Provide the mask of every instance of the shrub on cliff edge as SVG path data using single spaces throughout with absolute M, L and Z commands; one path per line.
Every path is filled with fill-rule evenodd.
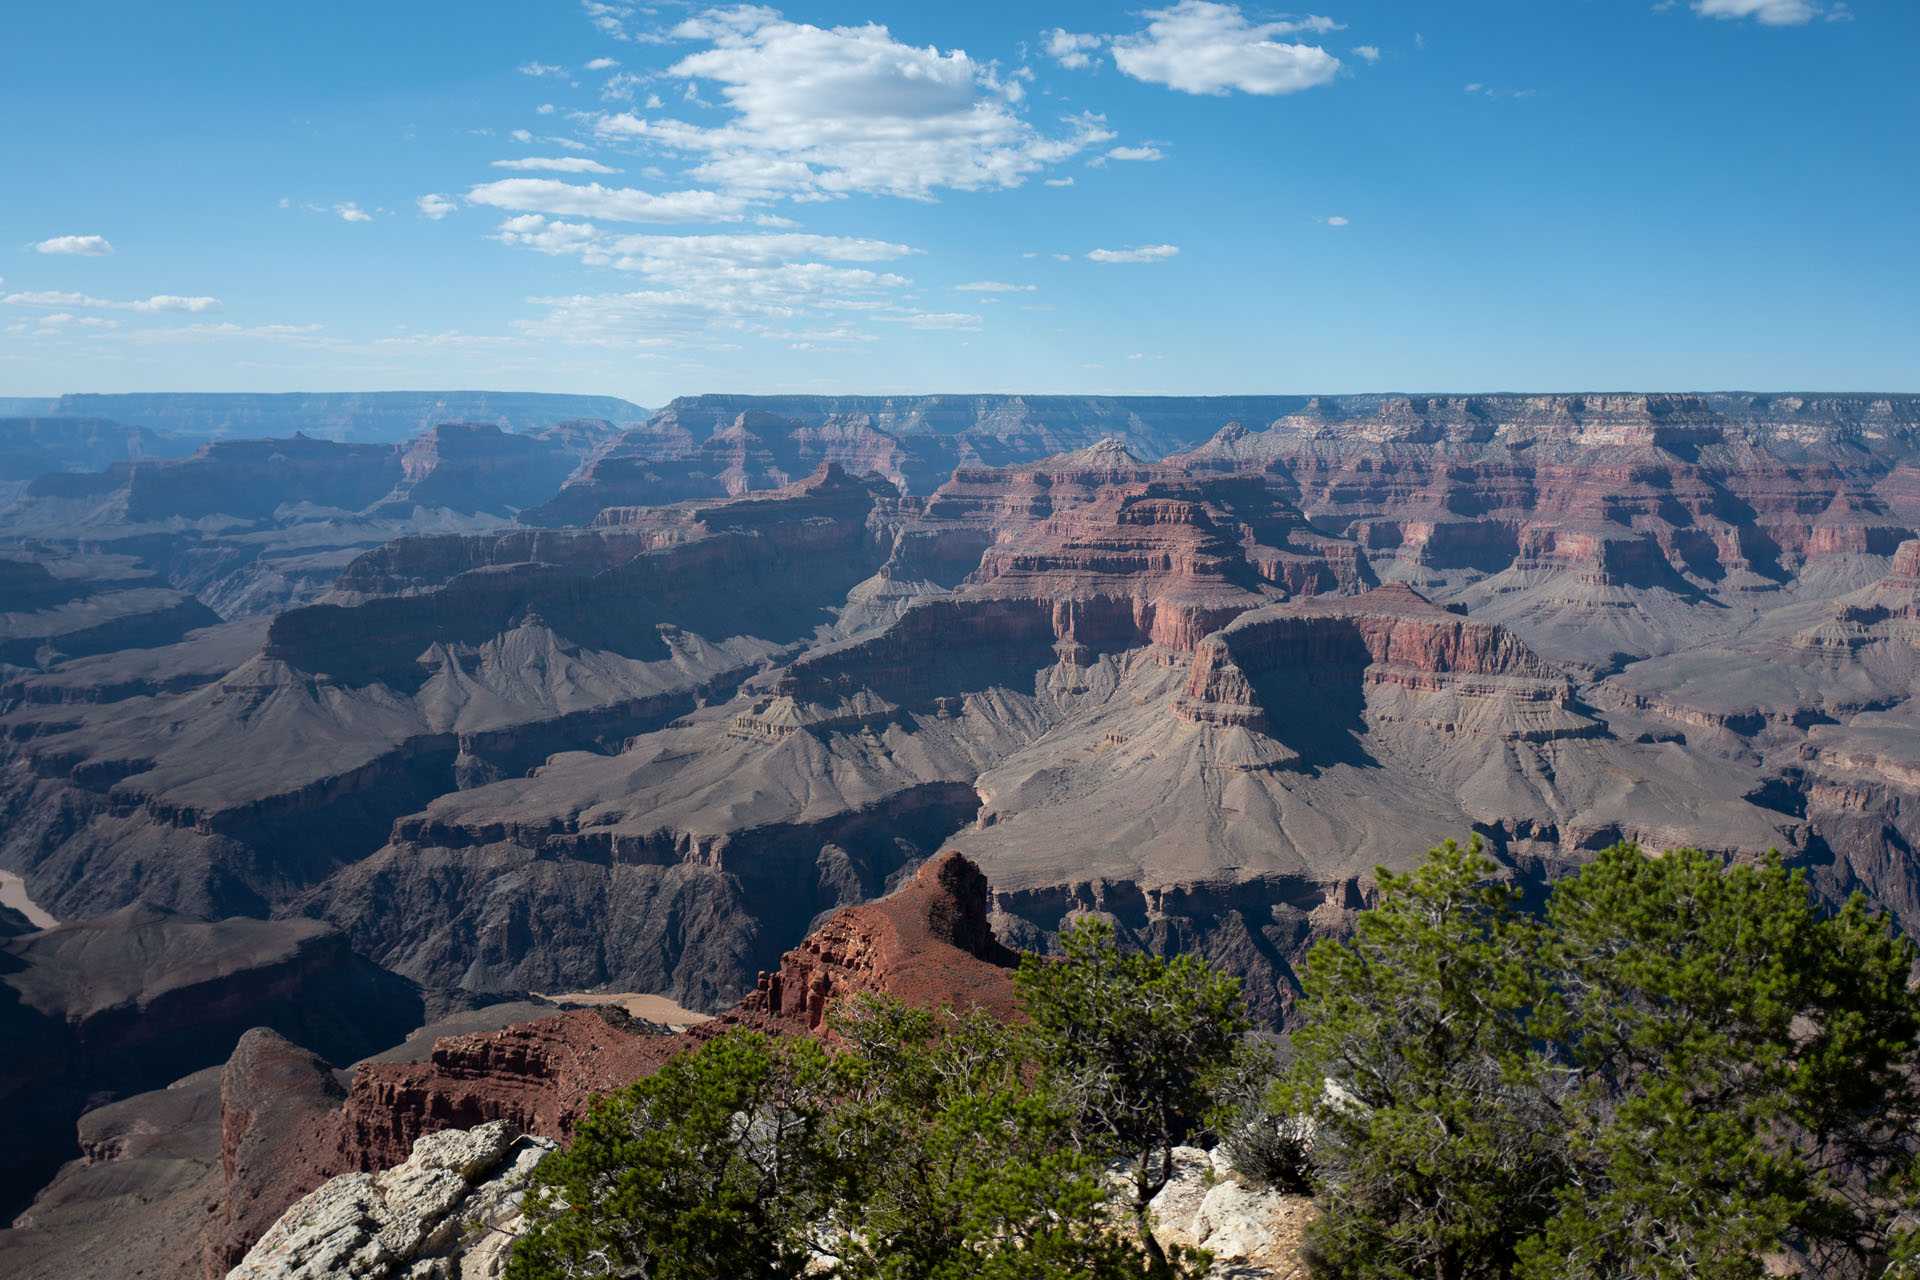
M 1528 915 L 1479 849 L 1448 842 L 1411 875 L 1381 874 L 1379 905 L 1361 915 L 1352 939 L 1320 943 L 1309 958 L 1296 1060 L 1277 1091 L 1276 1108 L 1311 1114 L 1324 1211 L 1310 1234 L 1313 1271 L 1322 1277 L 1758 1278 L 1764 1255 L 1790 1255 L 1821 1276 L 1880 1275 L 1912 1249 L 1901 1233 L 1919 1101 L 1914 1076 L 1920 1005 L 1906 983 L 1916 950 L 1858 898 L 1828 913 L 1775 857 L 1736 867 L 1691 849 L 1653 857 L 1617 844 L 1552 889 L 1544 915 Z

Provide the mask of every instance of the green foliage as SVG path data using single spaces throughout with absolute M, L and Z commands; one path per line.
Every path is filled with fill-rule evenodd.
M 1480 849 L 1447 842 L 1410 876 L 1382 875 L 1380 905 L 1360 917 L 1353 939 L 1317 946 L 1306 969 L 1306 1023 L 1275 1104 L 1312 1114 L 1325 1209 L 1312 1234 L 1314 1269 L 1323 1276 L 1593 1278 L 1759 1277 L 1762 1254 L 1791 1252 L 1822 1276 L 1878 1275 L 1913 1247 L 1895 1234 L 1910 1162 L 1905 1147 L 1920 1107 L 1911 1078 L 1920 1007 L 1905 985 L 1915 949 L 1857 900 L 1826 914 L 1776 858 L 1735 868 L 1690 849 L 1650 858 L 1631 845 L 1613 846 L 1552 890 L 1544 919 L 1527 916 Z
M 1172 1265 L 1151 1234 L 1147 1205 L 1174 1173 L 1172 1149 L 1200 1125 L 1214 1104 L 1214 1090 L 1230 1069 L 1248 1022 L 1238 979 L 1215 972 L 1193 955 L 1168 959 L 1121 949 L 1107 923 L 1091 918 L 1062 931 L 1063 960 L 1024 956 L 1017 980 L 1037 1052 L 1050 1084 L 1074 1115 L 1075 1134 L 1090 1148 L 1126 1161 L 1138 1237 L 1158 1266 Z
M 845 1276 L 874 1280 L 1045 1280 L 1066 1275 L 1112 1280 L 1144 1277 L 1152 1265 L 1135 1242 L 1113 1229 L 1098 1163 L 1070 1142 L 1072 1116 L 1052 1094 L 1030 1087 L 1033 1048 L 1026 1034 L 986 1015 L 908 1008 L 897 1001 L 868 998 L 839 1013 L 834 1026 L 852 1046 L 853 1079 L 838 1118 L 854 1177 L 845 1197 L 849 1229 L 835 1245 Z
M 1027 965 L 1019 979 L 1032 1024 L 867 998 L 834 1011 L 832 1052 L 815 1040 L 730 1032 L 595 1107 L 568 1150 L 543 1163 L 527 1203 L 529 1230 L 513 1249 L 509 1280 L 603 1276 L 671 1280 L 776 1280 L 810 1272 L 859 1280 L 1185 1280 L 1205 1273 L 1208 1259 L 1195 1251 L 1163 1251 L 1147 1229 L 1146 1204 L 1171 1172 L 1170 1148 L 1213 1107 L 1212 1080 L 1229 1064 L 1246 1022 L 1236 983 L 1195 962 L 1124 954 L 1103 926 L 1068 931 L 1064 961 Z M 1134 1202 L 1130 1220 L 1111 1209 L 1107 1162 L 1124 1155 Z
M 1530 958 L 1533 940 L 1513 891 L 1486 878 L 1494 869 L 1476 842 L 1466 849 L 1449 840 L 1414 874 L 1380 874 L 1380 905 L 1360 915 L 1351 941 L 1322 943 L 1312 951 L 1304 976 L 1306 1024 L 1294 1037 L 1295 1065 L 1282 1087 L 1281 1107 L 1312 1115 L 1316 1123 L 1315 1154 L 1327 1200 L 1312 1239 L 1322 1275 L 1385 1277 L 1439 1276 L 1444 1280 L 1510 1275 L 1518 1247 L 1549 1213 L 1560 1173 L 1535 1093 L 1524 1085 L 1529 1045 L 1522 1016 L 1542 994 Z
M 760 1034 L 734 1031 L 668 1063 L 661 1071 L 596 1104 L 568 1149 L 541 1163 L 527 1201 L 529 1231 L 516 1244 L 506 1273 L 509 1280 L 559 1280 L 563 1277 L 634 1276 L 654 1280 L 770 1280 L 801 1275 L 808 1261 L 812 1225 L 825 1217 L 824 1191 L 835 1173 L 828 1136 L 828 1103 L 835 1090 L 833 1063 L 812 1039 L 772 1040 Z

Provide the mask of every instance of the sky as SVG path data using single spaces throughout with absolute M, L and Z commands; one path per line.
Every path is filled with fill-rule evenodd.
M 648 406 L 698 392 L 1187 394 L 1704 389 L 1920 391 L 1920 5 L 1908 0 L 1334 0 L 1311 12 L 1198 0 L 1132 6 L 1047 0 L 739 6 L 576 0 L 332 0 L 325 4 L 67 0 L 0 6 L 0 392 L 504 389 L 619 395 Z

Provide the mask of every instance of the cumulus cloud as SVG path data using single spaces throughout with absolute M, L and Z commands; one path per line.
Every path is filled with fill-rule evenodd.
M 344 220 L 350 222 L 370 222 L 374 219 L 367 212 L 360 210 L 355 202 L 333 205 L 333 211 Z
M 1338 215 L 1332 215 L 1323 219 L 1325 225 L 1332 227 L 1345 227 L 1350 225 L 1348 218 Z
M 597 183 L 582 185 L 551 179 L 513 178 L 475 185 L 467 194 L 468 202 L 511 210 L 598 217 L 617 221 L 667 223 L 741 220 L 747 203 L 744 198 L 712 191 L 686 190 L 656 194 L 633 188 L 609 188 Z
M 616 60 L 609 57 L 600 57 L 588 61 L 585 65 L 585 69 L 589 71 L 598 71 L 618 68 L 621 64 Z
M 31 248 L 41 254 L 87 256 L 105 256 L 114 253 L 113 247 L 104 237 L 97 235 L 63 235 L 34 243 Z
M 1044 185 L 1051 187 L 1070 187 L 1075 185 L 1075 179 L 1070 176 L 1065 177 L 1044 179 Z
M 458 205 L 445 195 L 433 193 L 418 197 L 416 204 L 421 214 L 431 220 L 440 220 L 456 209 Z
M 1695 0 L 1693 10 L 1701 16 L 1735 20 L 1751 18 L 1765 25 L 1803 25 L 1822 13 L 1821 6 L 1809 0 Z
M 674 37 L 705 41 L 710 46 L 678 60 L 667 73 L 695 88 L 714 83 L 733 118 L 717 126 L 627 112 L 598 117 L 594 125 L 600 137 L 643 143 L 700 157 L 693 174 L 701 182 L 760 198 L 820 199 L 865 192 L 928 200 L 940 189 L 971 190 L 1017 186 L 1033 173 L 1113 137 L 1099 116 L 1070 117 L 1050 136 L 1022 118 L 1016 105 L 1024 90 L 1018 77 L 1003 79 L 991 64 L 976 62 L 963 52 L 902 44 L 882 25 L 825 28 L 787 21 L 767 8 L 741 7 L 709 12 L 675 26 Z
M 532 157 L 491 161 L 492 167 L 524 171 L 550 171 L 568 173 L 614 174 L 621 171 L 584 157 L 571 156 L 567 157 Z
M 1095 54 L 1105 42 L 1102 36 L 1091 34 L 1076 34 L 1057 27 L 1044 33 L 1045 37 L 1045 51 L 1062 66 L 1069 69 L 1085 69 L 1096 61 Z
M 1088 252 L 1085 256 L 1091 261 L 1110 264 L 1155 262 L 1170 259 L 1178 255 L 1180 251 L 1178 247 L 1170 244 L 1132 246 L 1119 250 L 1098 249 Z
M 1286 42 L 1285 37 L 1304 32 L 1323 34 L 1340 26 L 1322 17 L 1251 24 L 1238 6 L 1205 0 L 1183 0 L 1169 8 L 1146 11 L 1149 27 L 1135 35 L 1114 37 L 1111 48 L 1117 68 L 1131 77 L 1193 94 L 1224 95 L 1233 90 L 1262 95 L 1290 94 L 1330 82 L 1340 70 L 1341 61 L 1318 46 Z
M 212 313 L 222 310 L 221 301 L 211 297 L 189 297 L 173 295 L 154 295 L 146 299 L 122 301 L 100 299 L 78 293 L 57 291 L 13 293 L 0 298 L 0 304 L 54 308 L 113 309 L 147 313 L 175 312 L 194 313 Z
M 954 288 L 959 291 L 989 293 L 1000 293 L 1034 291 L 1036 286 L 1029 284 L 1016 284 L 988 281 L 977 281 L 958 285 Z
M 1105 153 L 1107 158 L 1124 161 L 1157 161 L 1163 158 L 1163 154 L 1157 147 L 1149 146 L 1132 147 L 1123 146 L 1113 148 Z
M 1381 56 L 1381 50 L 1376 46 L 1368 45 L 1354 46 L 1351 52 L 1371 64 L 1377 62 Z

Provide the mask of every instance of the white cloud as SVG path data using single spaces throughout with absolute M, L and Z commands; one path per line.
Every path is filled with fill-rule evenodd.
M 333 211 L 344 220 L 350 222 L 371 222 L 373 219 L 371 215 L 359 209 L 354 201 L 333 206 Z
M 532 157 L 491 161 L 492 167 L 524 171 L 550 171 L 568 173 L 614 174 L 621 171 L 584 157 Z
M 1112 49 L 1116 65 L 1128 76 L 1193 94 L 1223 95 L 1234 89 L 1263 96 L 1297 92 L 1332 81 L 1342 63 L 1319 46 L 1285 42 L 1280 38 L 1303 31 L 1322 33 L 1339 27 L 1326 18 L 1251 24 L 1236 5 L 1216 3 L 1211 0 L 1183 0 L 1167 9 L 1146 11 L 1150 24 L 1143 33 L 1113 38 Z
M 1149 146 L 1134 147 L 1123 146 L 1113 148 L 1105 153 L 1107 158 L 1124 161 L 1157 161 L 1163 158 L 1163 154 L 1157 147 Z
M 565 69 L 561 66 L 531 61 L 522 65 L 517 69 L 523 74 L 536 77 L 564 74 Z
M 417 197 L 416 204 L 421 214 L 431 220 L 439 220 L 456 210 L 457 204 L 445 195 L 433 193 Z
M 1044 33 L 1046 38 L 1045 49 L 1048 55 L 1052 57 L 1062 66 L 1069 69 L 1082 69 L 1091 66 L 1096 60 L 1094 53 L 1104 44 L 1104 38 L 1098 35 L 1071 33 L 1056 27 Z
M 57 308 L 114 309 L 148 313 L 171 312 L 202 313 L 219 312 L 222 308 L 220 300 L 210 297 L 186 297 L 174 295 L 155 295 L 146 299 L 124 301 L 104 300 L 77 293 L 54 291 L 12 293 L 0 298 L 0 303 L 15 305 Z
M 622 64 L 618 61 L 609 57 L 600 57 L 588 61 L 585 65 L 585 69 L 589 71 L 599 71 L 617 68 Z
M 1050 178 L 1043 180 L 1045 185 L 1051 187 L 1070 187 L 1075 185 L 1075 179 L 1070 176 L 1058 178 Z
M 1071 254 L 1057 252 L 1050 255 L 1055 260 L 1061 262 L 1066 262 L 1071 261 Z
M 747 203 L 744 198 L 711 191 L 687 190 L 657 194 L 631 188 L 609 188 L 597 183 L 578 185 L 554 179 L 511 178 L 473 186 L 467 194 L 468 202 L 512 210 L 606 218 L 618 221 L 664 223 L 741 220 Z
M 1327 216 L 1324 220 L 1325 225 L 1332 227 L 1346 227 L 1350 225 L 1349 219 L 1343 216 L 1337 215 Z
M 1177 246 L 1166 244 L 1131 246 L 1121 250 L 1096 249 L 1084 255 L 1091 261 L 1108 264 L 1156 262 L 1170 259 L 1178 255 L 1180 251 Z
M 622 71 L 609 78 L 602 88 L 601 96 L 604 101 L 629 101 L 634 98 L 639 88 L 644 82 L 641 76 L 631 72 Z
M 954 286 L 957 291 L 988 293 L 1002 293 L 1034 291 L 1036 286 L 1029 284 L 1015 284 L 987 281 L 977 281 Z
M 977 316 L 946 321 L 905 304 L 909 278 L 874 267 L 916 253 L 910 246 L 885 241 L 790 232 L 683 235 L 607 233 L 591 222 L 567 222 L 532 213 L 504 221 L 497 237 L 504 243 L 634 273 L 646 278 L 646 288 L 629 292 L 531 300 L 549 310 L 519 326 L 530 335 L 581 344 L 632 347 L 711 347 L 743 334 L 787 341 L 827 340 L 811 329 L 835 330 L 852 314 L 917 327 L 954 327 L 977 322 Z
M 1376 46 L 1368 45 L 1354 46 L 1351 52 L 1371 64 L 1377 62 L 1381 56 L 1381 50 Z
M 710 42 L 667 70 L 691 86 L 715 82 L 733 118 L 713 128 L 677 119 L 623 113 L 599 117 L 594 124 L 601 137 L 644 143 L 701 157 L 693 176 L 704 182 L 759 198 L 819 199 L 858 193 L 881 193 L 926 200 L 941 188 L 964 190 L 1017 186 L 1033 173 L 1113 137 L 1099 116 L 1066 118 L 1058 136 L 1046 136 L 1019 115 L 1014 102 L 1024 90 L 1017 76 L 1003 79 L 992 65 L 974 61 L 963 52 L 902 44 L 882 25 L 828 28 L 790 22 L 762 7 L 710 11 L 676 26 L 674 36 Z
M 1735 20 L 1752 18 L 1765 25 L 1799 25 L 1807 23 L 1822 12 L 1821 6 L 1811 0 L 1695 0 L 1694 11 L 1701 16 Z
M 959 313 L 931 313 L 918 312 L 896 317 L 880 317 L 903 324 L 912 329 L 927 331 L 978 331 L 981 319 L 978 315 Z
M 633 9 L 626 4 L 606 3 L 601 0 L 583 0 L 583 8 L 592 24 L 605 34 L 624 41 L 631 38 L 625 30 L 625 20 L 632 16 Z
M 555 104 L 549 103 L 539 105 L 536 109 L 536 114 L 544 116 L 555 114 L 556 110 Z
M 41 254 L 87 256 L 105 256 L 114 253 L 113 247 L 104 237 L 97 235 L 65 235 L 50 238 L 33 244 L 31 248 Z

